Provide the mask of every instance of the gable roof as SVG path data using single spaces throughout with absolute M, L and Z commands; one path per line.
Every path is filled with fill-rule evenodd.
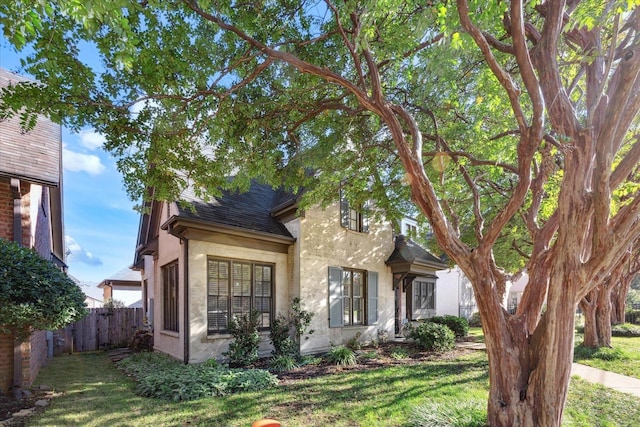
M 448 266 L 443 261 L 431 254 L 425 249 L 410 239 L 405 238 L 402 234 L 395 237 L 395 246 L 394 250 L 386 262 L 387 265 L 412 264 L 427 266 L 436 269 L 436 270 L 448 268 Z
M 96 287 L 100 288 L 104 288 L 106 286 L 118 285 L 131 286 L 141 286 L 141 275 L 139 271 L 135 271 L 130 268 L 124 268 L 105 279 Z
M 271 214 L 273 209 L 296 198 L 291 194 L 279 189 L 274 189 L 270 186 L 253 181 L 248 191 L 242 192 L 225 190 L 220 197 L 215 197 L 208 201 L 201 200 L 192 193 L 184 195 L 184 202 L 177 203 L 178 209 L 178 217 L 198 221 L 234 228 L 253 231 L 291 238 L 292 236 L 285 226 Z

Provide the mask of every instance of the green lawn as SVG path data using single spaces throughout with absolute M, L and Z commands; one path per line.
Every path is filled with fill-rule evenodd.
M 576 347 L 574 358 L 575 362 L 629 376 L 635 377 L 640 379 L 640 337 L 612 337 L 612 349 L 603 349 L 595 353 L 587 350 Z M 581 337 L 576 337 L 576 344 L 580 345 Z
M 212 426 L 250 426 L 252 422 L 263 417 L 277 418 L 287 427 L 306 426 L 409 426 L 415 407 L 434 403 L 442 408 L 458 408 L 466 402 L 486 402 L 488 385 L 486 355 L 482 352 L 476 352 L 457 360 L 432 362 L 416 365 L 407 365 L 357 372 L 347 372 L 302 381 L 259 392 L 175 403 L 140 397 L 134 394 L 135 386 L 131 380 L 120 373 L 103 353 L 81 354 L 54 358 L 40 373 L 36 383 L 51 386 L 65 394 L 55 399 L 41 416 L 29 420 L 28 426 Z M 633 426 L 640 417 L 640 400 L 573 379 L 563 425 Z

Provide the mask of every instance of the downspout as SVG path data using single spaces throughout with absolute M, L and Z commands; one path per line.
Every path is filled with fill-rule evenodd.
M 189 326 L 190 322 L 189 307 L 189 291 L 188 293 L 189 285 L 188 276 L 189 270 L 188 266 L 189 264 L 189 239 L 181 236 L 183 244 L 183 255 L 184 259 L 183 268 L 184 272 L 183 285 L 184 294 L 183 303 L 184 335 L 184 339 L 183 358 L 184 364 L 188 364 L 190 356 L 190 330 Z

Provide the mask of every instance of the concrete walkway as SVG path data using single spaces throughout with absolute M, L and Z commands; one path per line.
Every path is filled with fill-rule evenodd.
M 576 363 L 573 363 L 571 373 L 589 382 L 600 384 L 606 387 L 622 392 L 634 395 L 635 396 L 640 397 L 640 379 L 638 379 L 599 369 Z
M 589 382 L 599 384 L 617 391 L 630 394 L 635 396 L 640 397 L 640 379 L 638 379 L 599 369 L 576 363 L 572 363 L 572 367 L 571 374 L 579 377 Z M 486 350 L 485 343 L 465 342 L 457 342 L 456 347 L 465 349 L 480 350 Z

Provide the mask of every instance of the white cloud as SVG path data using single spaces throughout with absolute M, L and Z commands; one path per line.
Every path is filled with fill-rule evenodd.
M 98 266 L 102 265 L 102 260 L 99 258 L 94 256 L 93 254 L 82 247 L 70 236 L 66 234 L 65 239 L 65 243 L 68 257 L 70 261 L 75 261 L 84 263 L 93 266 Z
M 107 139 L 102 135 L 92 130 L 90 131 L 82 131 L 79 133 L 80 143 L 82 146 L 90 150 L 95 150 L 103 146 Z
M 101 174 L 106 168 L 102 163 L 100 158 L 95 155 L 85 154 L 74 152 L 63 147 L 63 165 L 65 170 L 76 172 L 83 171 L 95 176 Z

